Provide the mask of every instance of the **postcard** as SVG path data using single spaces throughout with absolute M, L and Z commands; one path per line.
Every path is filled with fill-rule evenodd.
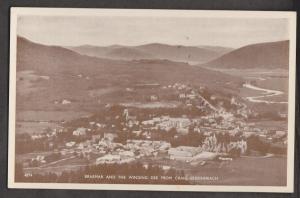
M 12 7 L 11 12 L 10 53 L 9 144 L 8 188 L 116 190 L 187 191 L 274 192 L 293 192 L 294 173 L 295 94 L 296 12 L 169 10 L 54 8 L 24 8 Z

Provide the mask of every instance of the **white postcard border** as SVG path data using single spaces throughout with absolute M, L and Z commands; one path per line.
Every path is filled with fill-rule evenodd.
M 296 61 L 296 12 L 262 11 L 239 11 L 183 10 L 168 10 L 122 9 L 102 9 L 62 8 L 31 8 L 11 7 L 10 40 L 10 70 L 9 93 L 9 121 L 8 176 L 8 188 L 41 189 L 71 189 L 94 190 L 135 190 L 158 191 L 202 191 L 225 192 L 272 192 L 291 193 L 294 189 L 294 152 L 295 130 L 295 95 Z M 258 18 L 285 18 L 289 19 L 289 32 L 290 36 L 289 55 L 289 82 L 288 127 L 287 186 L 253 186 L 197 185 L 164 185 L 142 184 L 88 184 L 66 183 L 22 183 L 14 181 L 15 173 L 15 134 L 16 100 L 16 61 L 17 17 L 21 15 L 33 15 L 52 16 L 56 15 L 81 16 L 130 16 L 134 17 L 141 16 L 178 17 L 196 17 L 217 18 L 221 17 Z

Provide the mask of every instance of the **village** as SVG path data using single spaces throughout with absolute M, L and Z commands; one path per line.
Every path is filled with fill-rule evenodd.
M 40 168 L 48 166 L 55 166 L 56 162 L 76 158 L 81 158 L 86 159 L 89 164 L 97 165 L 108 164 L 124 164 L 149 161 L 150 158 L 154 164 L 156 160 L 175 161 L 193 166 L 205 166 L 207 161 L 219 160 L 220 161 L 232 161 L 234 158 L 249 154 L 253 147 L 248 140 L 252 137 L 256 137 L 264 142 L 279 142 L 285 145 L 287 131 L 277 130 L 270 131 L 256 127 L 254 123 L 244 121 L 251 112 L 243 103 L 237 102 L 235 98 L 230 98 L 230 104 L 236 107 L 235 111 L 228 111 L 220 105 L 212 105 L 210 101 L 217 100 L 214 96 L 210 96 L 210 100 L 205 99 L 201 94 L 202 87 L 195 89 L 183 84 L 175 83 L 174 85 L 164 86 L 160 89 L 172 89 L 177 91 L 178 99 L 182 104 L 181 109 L 175 109 L 175 111 L 182 111 L 182 109 L 187 109 L 184 114 L 180 115 L 166 112 L 160 113 L 155 111 L 145 114 L 142 109 L 117 105 L 106 105 L 104 110 L 99 117 L 95 116 L 81 120 L 81 125 L 74 126 L 71 124 L 52 129 L 48 129 L 47 132 L 30 135 L 30 141 L 35 142 L 41 142 L 44 150 L 49 150 L 53 157 L 41 154 L 37 154 L 23 161 L 23 167 L 32 170 L 36 167 Z M 160 97 L 156 95 L 149 95 L 150 102 L 158 102 Z M 196 110 L 202 113 L 198 116 L 193 114 L 189 116 L 189 112 Z M 170 169 L 171 165 L 167 163 L 160 167 L 164 170 Z M 38 150 L 30 151 L 36 153 L 43 152 Z M 132 89 L 126 88 L 126 90 L 132 91 Z M 40 148 L 36 146 L 35 149 Z

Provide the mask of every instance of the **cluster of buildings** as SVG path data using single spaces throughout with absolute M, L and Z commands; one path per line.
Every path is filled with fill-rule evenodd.
M 63 131 L 63 129 L 62 128 L 56 129 L 57 128 L 53 129 L 53 130 L 49 128 L 48 130 L 50 130 L 43 133 L 37 133 L 37 134 L 35 133 L 31 134 L 31 139 L 33 140 L 37 140 L 45 138 L 49 138 L 54 137 L 59 133 L 62 133 Z
M 128 140 L 126 141 L 128 142 L 112 152 L 110 152 L 96 159 L 96 164 L 118 164 L 129 163 L 141 158 L 142 157 L 157 156 L 159 152 L 163 152 L 169 149 L 171 144 L 164 141 L 160 141 L 138 140 Z
M 85 157 L 90 158 L 90 155 L 93 154 L 100 157 L 96 157 L 96 164 L 114 164 L 114 163 L 118 164 L 129 163 L 141 158 L 142 157 L 146 157 L 157 156 L 159 152 L 165 152 L 171 147 L 170 143 L 163 141 L 138 140 L 127 140 L 126 144 L 117 143 L 112 140 L 116 137 L 112 134 L 108 134 L 98 142 L 88 141 L 81 143 L 77 145 L 73 144 L 73 148 L 69 148 L 69 151 L 75 152 L 79 152 Z
M 125 108 L 124 111 L 114 118 L 120 121 L 123 128 L 119 129 L 124 133 L 136 134 L 137 139 L 131 138 L 127 139 L 126 143 L 118 143 L 114 141 L 117 137 L 117 133 L 105 132 L 116 126 L 112 125 L 99 123 L 91 120 L 86 127 L 79 127 L 72 131 L 72 136 L 79 137 L 83 137 L 89 135 L 89 139 L 82 142 L 69 141 L 65 142 L 63 146 L 59 148 L 62 156 L 71 155 L 81 155 L 86 158 L 90 159 L 94 159 L 96 164 L 120 164 L 129 163 L 144 157 L 155 157 L 162 153 L 171 160 L 177 160 L 196 164 L 197 162 L 202 161 L 215 159 L 219 154 L 227 154 L 234 149 L 238 149 L 242 155 L 246 152 L 248 147 L 246 138 L 254 134 L 258 135 L 262 138 L 270 140 L 277 138 L 278 139 L 286 137 L 287 131 L 276 131 L 270 135 L 269 130 L 264 130 L 245 122 L 243 118 L 247 118 L 249 111 L 246 106 L 240 103 L 234 98 L 231 99 L 230 103 L 239 107 L 236 113 L 242 115 L 240 119 L 236 117 L 233 112 L 227 112 L 223 107 L 215 107 L 207 100 L 199 94 L 203 87 L 193 88 L 187 85 L 179 83 L 162 87 L 164 89 L 175 89 L 179 99 L 187 105 L 200 106 L 199 108 L 209 107 L 210 111 L 209 114 L 193 118 L 189 118 L 183 115 L 180 117 L 172 117 L 168 115 L 159 116 L 159 115 L 150 116 L 146 119 L 142 120 L 137 118 L 137 115 L 130 115 L 129 110 Z M 176 129 L 177 134 L 174 136 L 186 135 L 191 131 L 203 134 L 205 138 L 203 142 L 199 142 L 199 146 L 195 147 L 191 146 L 184 146 L 172 147 L 170 143 L 166 141 L 156 141 L 150 140 L 152 130 L 164 132 L 172 130 Z M 224 132 L 232 136 L 240 132 L 245 139 L 224 142 L 217 139 L 216 134 Z M 46 134 L 32 135 L 32 139 L 35 140 L 44 137 L 51 137 L 57 135 L 57 131 L 52 131 Z M 136 85 L 136 88 L 156 87 L 159 85 L 153 84 Z M 150 101 L 156 101 L 160 98 L 156 95 L 150 95 Z M 97 131 L 105 131 L 103 136 L 94 132 Z M 37 160 L 42 161 L 45 159 L 41 156 Z M 211 96 L 210 100 L 215 100 L 215 96 Z M 127 87 L 128 92 L 133 90 Z M 198 101 L 197 104 L 192 102 Z
M 160 116 L 155 116 L 150 119 L 142 121 L 138 121 L 137 116 L 129 114 L 129 109 L 124 109 L 123 113 L 117 117 L 124 116 L 123 125 L 126 130 L 122 132 L 136 134 L 140 138 L 134 139 L 127 139 L 126 143 L 118 143 L 113 140 L 119 136 L 115 133 L 105 132 L 101 135 L 94 132 L 98 130 L 106 132 L 108 125 L 93 121 L 89 121 L 87 126 L 74 129 L 71 134 L 75 137 L 84 137 L 88 135 L 89 139 L 82 142 L 67 141 L 64 146 L 60 146 L 59 151 L 62 156 L 79 155 L 89 159 L 95 160 L 95 164 L 121 164 L 133 162 L 144 157 L 151 157 L 155 158 L 159 153 L 164 153 L 168 159 L 186 162 L 193 164 L 203 161 L 215 159 L 219 155 L 227 154 L 234 149 L 238 149 L 242 155 L 246 152 L 248 147 L 246 139 L 252 135 L 256 135 L 271 142 L 274 139 L 285 139 L 287 132 L 284 130 L 276 130 L 271 133 L 270 130 L 262 129 L 256 127 L 252 123 L 247 123 L 240 119 L 235 118 L 233 114 L 225 111 L 224 110 L 212 113 L 206 116 L 202 116 L 198 118 L 188 118 L 185 116 L 180 117 Z M 185 135 L 192 131 L 203 134 L 205 138 L 203 142 L 199 142 L 199 146 L 195 147 L 191 146 L 184 146 L 172 147 L 170 143 L 166 141 L 151 141 L 151 131 L 154 130 L 164 132 L 175 128 L 177 133 L 175 136 Z M 35 140 L 43 138 L 50 138 L 54 137 L 59 133 L 63 133 L 65 128 L 51 130 L 46 133 L 36 134 L 32 134 L 31 139 Z M 240 132 L 245 138 L 233 141 L 225 142 L 218 140 L 216 133 L 226 133 L 233 136 Z M 42 163 L 47 163 L 42 155 L 37 158 L 31 159 Z M 146 137 L 139 136 L 141 134 L 146 134 Z M 134 130 L 132 126 L 136 126 Z
M 190 126 L 192 122 L 190 119 L 183 117 L 177 117 L 173 118 L 168 116 L 163 116 L 159 117 L 155 117 L 150 120 L 146 120 L 142 122 L 142 124 L 143 128 L 148 129 L 154 129 L 158 130 L 159 129 L 164 131 L 168 131 L 174 128 L 180 133 L 188 133 L 189 126 Z
M 69 142 L 65 144 L 68 149 L 63 149 L 60 154 L 64 155 L 74 153 L 82 154 L 83 156 L 88 158 L 92 154 L 101 156 L 96 158 L 96 164 L 118 164 L 129 163 L 144 157 L 156 157 L 160 153 L 167 154 L 166 156 L 171 160 L 175 160 L 187 162 L 191 162 L 215 159 L 217 155 L 227 153 L 233 149 L 240 149 L 242 155 L 247 151 L 247 142 L 243 140 L 233 142 L 223 143 L 217 140 L 215 133 L 206 134 L 207 136 L 201 145 L 200 141 L 198 147 L 188 146 L 184 146 L 172 147 L 170 143 L 165 141 L 156 141 L 140 139 L 128 139 L 125 144 L 113 142 L 117 135 L 110 133 L 105 133 L 103 139 L 100 136 L 94 137 L 90 140 L 77 144 L 74 142 Z M 76 131 L 83 131 L 79 127 Z M 167 118 L 163 121 L 169 120 Z

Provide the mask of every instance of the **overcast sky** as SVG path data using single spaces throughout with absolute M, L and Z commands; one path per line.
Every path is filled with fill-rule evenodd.
M 264 42 L 284 40 L 288 39 L 288 19 L 283 19 L 225 18 L 181 18 L 135 17 L 116 17 L 101 16 L 96 17 L 82 16 L 78 17 L 56 16 L 22 16 L 18 18 L 17 31 L 18 35 L 22 36 L 32 41 L 44 44 L 66 46 L 74 46 L 87 44 L 101 46 L 105 46 L 117 44 L 124 45 L 138 45 L 152 43 L 161 43 L 175 45 L 186 45 L 191 46 L 208 45 L 232 47 L 236 48 L 249 44 Z

